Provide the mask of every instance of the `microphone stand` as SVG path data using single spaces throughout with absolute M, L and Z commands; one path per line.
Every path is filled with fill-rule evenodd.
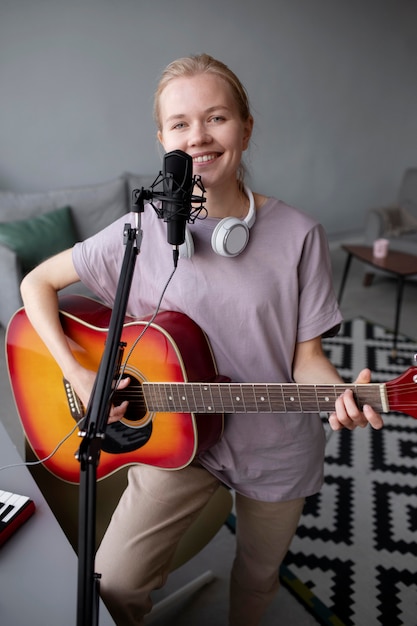
M 100 364 L 81 433 L 82 441 L 77 454 L 80 465 L 78 566 L 77 626 L 98 625 L 99 601 L 99 584 L 100 574 L 95 574 L 96 512 L 97 474 L 102 442 L 104 438 L 111 404 L 111 398 L 117 378 L 123 350 L 121 338 L 135 265 L 142 239 L 140 214 L 144 211 L 144 200 L 148 193 L 142 189 L 133 209 L 136 213 L 135 227 L 125 223 L 124 230 L 124 243 L 126 247 L 109 326 L 105 348 Z
M 116 292 L 104 351 L 102 356 L 81 432 L 82 441 L 77 454 L 80 466 L 78 559 L 77 626 L 98 626 L 100 574 L 95 573 L 97 469 L 111 405 L 111 399 L 118 376 L 124 347 L 121 338 L 137 255 L 140 250 L 142 236 L 140 214 L 144 212 L 144 201 L 148 199 L 158 216 L 168 222 L 178 219 L 176 213 L 185 203 L 191 207 L 192 202 L 200 204 L 200 208 L 194 210 L 192 215 L 182 216 L 182 219 L 194 220 L 199 214 L 205 201 L 204 190 L 200 177 L 196 177 L 192 185 L 196 184 L 202 192 L 202 196 L 193 196 L 191 191 L 183 191 L 183 179 L 192 167 L 192 158 L 179 150 L 165 155 L 165 159 L 173 156 L 181 162 L 179 173 L 174 167 L 178 180 L 175 184 L 175 194 L 171 179 L 175 178 L 173 173 L 160 173 L 150 190 L 133 190 L 134 198 L 132 209 L 136 214 L 136 222 L 135 227 L 125 223 L 124 230 L 124 238 L 125 252 Z M 152 203 L 153 197 L 174 206 L 167 216 Z M 163 192 L 156 192 L 154 188 L 162 181 L 166 187 Z M 178 246 L 174 245 L 174 266 L 178 260 Z M 178 160 L 173 163 L 177 169 Z M 184 169 L 188 161 L 188 170 Z

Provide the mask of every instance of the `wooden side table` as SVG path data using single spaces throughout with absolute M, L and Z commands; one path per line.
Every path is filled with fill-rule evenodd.
M 353 257 L 378 269 L 393 275 L 397 277 L 397 293 L 394 332 L 393 351 L 393 356 L 396 357 L 396 350 L 401 308 L 405 279 L 409 276 L 417 274 L 417 256 L 397 251 L 390 250 L 385 258 L 374 258 L 372 247 L 368 246 L 353 245 L 345 244 L 340 247 L 348 253 L 343 273 L 338 296 L 338 300 L 340 305 L 351 263 Z

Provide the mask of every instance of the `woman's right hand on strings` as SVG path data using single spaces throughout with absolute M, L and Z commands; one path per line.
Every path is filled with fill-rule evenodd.
M 88 405 L 95 381 L 96 377 L 96 372 L 85 368 L 80 365 L 75 367 L 68 378 L 75 392 L 84 406 L 87 407 Z M 118 404 L 112 403 L 109 412 L 108 423 L 113 423 L 118 421 L 125 416 L 129 401 L 125 400 Z M 130 382 L 130 378 L 128 377 L 120 380 L 116 388 L 120 391 L 126 388 Z

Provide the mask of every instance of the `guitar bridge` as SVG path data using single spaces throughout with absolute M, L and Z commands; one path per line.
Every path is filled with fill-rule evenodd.
M 72 416 L 77 422 L 85 416 L 85 408 L 70 382 L 64 378 L 63 381 L 68 404 L 70 412 Z

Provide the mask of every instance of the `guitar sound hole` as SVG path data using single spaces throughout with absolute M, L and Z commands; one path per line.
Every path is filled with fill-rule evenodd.
M 127 388 L 114 393 L 112 404 L 118 405 L 126 400 L 129 402 L 124 419 L 133 423 L 130 425 L 135 426 L 135 422 L 139 423 L 142 420 L 147 416 L 147 410 L 141 390 L 141 382 L 136 378 L 130 375 L 130 383 Z
M 115 397 L 114 399 L 116 404 L 120 404 L 123 400 L 128 400 L 129 403 L 125 415 L 125 419 L 131 422 L 139 422 L 145 418 L 147 414 L 147 408 L 144 402 L 143 395 L 141 392 L 141 384 L 139 380 L 131 376 L 130 377 L 131 382 L 128 387 L 124 390 L 115 393 Z
M 141 390 L 141 383 L 135 378 L 130 375 L 131 381 L 128 387 L 124 390 L 115 393 L 114 398 L 114 403 L 119 404 L 125 400 L 129 401 L 128 408 L 122 421 L 107 425 L 105 436 L 102 447 L 105 452 L 116 454 L 135 450 L 145 445 L 151 436 L 153 426 L 151 421 L 147 421 L 147 408 L 144 402 Z M 141 420 L 145 423 L 141 426 Z

